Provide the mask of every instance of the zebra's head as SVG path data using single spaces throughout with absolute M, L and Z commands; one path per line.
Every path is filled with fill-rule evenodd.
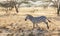
M 32 16 L 28 14 L 27 15 L 25 19 L 25 21 L 28 19 L 30 19 L 34 16 Z

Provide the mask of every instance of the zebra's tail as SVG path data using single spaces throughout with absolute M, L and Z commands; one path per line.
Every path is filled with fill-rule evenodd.
M 49 19 L 47 20 L 50 22 L 51 22 Z
M 51 20 L 47 19 L 48 21 L 49 22 L 54 24 Z
M 55 26 L 59 26 L 57 25 L 48 19 L 47 18 L 48 22 L 49 22 L 55 25 Z
M 52 22 L 48 19 L 47 18 L 48 22 Z

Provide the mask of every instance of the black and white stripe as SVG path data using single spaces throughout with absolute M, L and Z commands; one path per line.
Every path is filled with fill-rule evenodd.
M 28 18 L 33 24 L 33 28 L 36 26 L 34 25 L 39 26 L 36 24 L 43 22 L 46 24 L 48 29 L 49 29 L 48 23 L 47 20 L 50 22 L 52 22 L 46 18 L 48 17 L 42 16 L 38 17 L 34 17 L 30 15 L 27 15 L 25 19 L 25 22 Z

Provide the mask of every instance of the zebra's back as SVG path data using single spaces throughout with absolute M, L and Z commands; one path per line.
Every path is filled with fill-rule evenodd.
M 32 20 L 32 22 L 36 23 L 45 22 L 47 18 L 45 16 L 42 16 L 38 17 L 34 17 Z

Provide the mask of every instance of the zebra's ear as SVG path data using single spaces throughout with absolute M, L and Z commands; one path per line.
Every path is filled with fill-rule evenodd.
M 29 14 L 26 14 L 27 17 Z

